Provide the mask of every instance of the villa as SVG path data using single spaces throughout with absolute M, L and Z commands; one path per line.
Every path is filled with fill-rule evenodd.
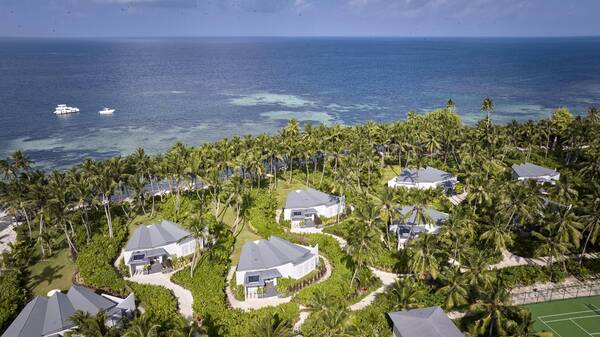
M 447 172 L 428 166 L 427 168 L 410 169 L 408 168 L 401 171 L 400 175 L 388 181 L 387 185 L 392 188 L 401 187 L 407 188 L 428 189 L 440 187 L 446 190 L 452 190 L 454 186 L 458 181 L 456 177 Z
M 106 324 L 110 327 L 121 323 L 122 318 L 131 316 L 136 309 L 135 298 L 133 294 L 124 299 L 104 294 L 98 295 L 92 290 L 81 286 L 73 285 L 66 294 L 56 290 L 49 293 L 49 298 L 37 296 L 27 304 L 3 334 L 2 337 L 55 337 L 62 336 L 76 326 L 69 318 L 78 310 L 95 315 L 101 310 L 106 312 Z
M 428 221 L 425 223 L 420 223 L 417 217 L 417 210 L 412 206 L 404 206 L 396 210 L 401 215 L 402 221 L 396 221 L 390 226 L 389 230 L 398 234 L 398 249 L 402 249 L 405 245 L 407 241 L 416 237 L 421 233 L 436 234 L 440 231 L 442 224 L 449 219 L 449 214 L 430 208 L 425 208 L 423 211 L 425 217 Z
M 533 180 L 540 184 L 548 183 L 554 185 L 556 181 L 558 181 L 560 177 L 560 173 L 558 171 L 530 163 L 525 163 L 521 164 L 512 164 L 512 176 L 514 180 L 522 181 Z
M 319 263 L 319 257 L 318 246 L 311 247 L 294 244 L 272 235 L 268 240 L 258 240 L 246 243 L 242 248 L 240 259 L 236 271 L 236 285 L 243 285 L 246 299 L 251 299 L 272 297 L 278 295 L 276 288 L 278 278 L 285 278 L 300 279 L 315 270 Z
M 393 337 L 464 337 L 464 335 L 455 325 L 452 321 L 440 307 L 430 307 L 397 312 L 387 313 L 393 324 Z
M 185 230 L 175 223 L 164 220 L 159 224 L 147 225 L 142 225 L 137 228 L 125 246 L 123 254 L 125 263 L 128 267 L 131 275 L 138 273 L 152 273 L 159 272 L 168 267 L 168 261 L 174 257 L 185 257 L 193 254 L 196 249 L 196 241 L 190 237 L 190 233 Z
M 327 194 L 311 188 L 303 190 L 297 190 L 293 191 L 288 194 L 285 207 L 283 213 L 285 220 L 290 220 L 292 229 L 301 228 L 313 228 L 320 224 L 320 217 L 330 218 L 342 214 L 345 210 L 345 198 Z

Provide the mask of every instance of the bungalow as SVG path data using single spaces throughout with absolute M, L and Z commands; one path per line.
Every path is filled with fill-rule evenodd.
M 37 296 L 27 304 L 3 334 L 2 337 L 54 337 L 63 336 L 77 325 L 69 319 L 78 310 L 94 315 L 103 310 L 106 314 L 106 325 L 111 326 L 119 324 L 124 317 L 129 317 L 136 310 L 135 299 L 133 293 L 124 299 L 104 294 L 99 295 L 90 289 L 81 286 L 73 285 L 66 294 L 59 291 L 53 291 L 49 294 L 49 298 Z
M 278 278 L 286 278 L 299 279 L 305 276 L 317 268 L 319 261 L 318 245 L 314 247 L 305 246 L 294 244 L 275 236 L 271 236 L 268 240 L 258 240 L 246 243 L 242 248 L 240 259 L 236 271 L 236 284 L 243 285 L 246 299 L 265 298 L 278 295 L 276 288 Z
M 458 181 L 456 177 L 447 172 L 428 166 L 427 168 L 410 169 L 408 168 L 401 171 L 400 175 L 388 181 L 387 185 L 392 188 L 401 187 L 409 188 L 426 189 L 441 187 L 446 190 L 451 190 Z
M 196 241 L 190 237 L 190 233 L 183 229 L 177 224 L 170 221 L 163 220 L 160 224 L 142 225 L 137 228 L 125 246 L 123 255 L 125 264 L 129 267 L 130 275 L 147 271 L 151 273 L 162 271 L 166 261 L 174 257 L 184 257 L 193 254 L 196 248 Z
M 523 181 L 529 180 L 533 180 L 540 184 L 548 183 L 554 185 L 556 181 L 558 181 L 560 177 L 560 173 L 558 171 L 530 163 L 525 163 L 521 164 L 512 164 L 512 176 L 514 180 Z
M 397 312 L 387 313 L 393 324 L 393 337 L 464 337 L 464 335 L 440 307 L 430 307 Z
M 334 217 L 345 212 L 345 198 L 327 194 L 311 188 L 303 190 L 297 190 L 293 191 L 288 194 L 285 207 L 283 213 L 285 220 L 291 220 L 291 224 L 292 228 L 307 227 L 314 227 L 319 221 L 319 217 Z
M 436 234 L 440 231 L 441 225 L 449 219 L 449 214 L 430 208 L 425 208 L 423 211 L 424 218 L 428 220 L 424 223 L 418 219 L 418 210 L 413 206 L 404 206 L 395 210 L 401 215 L 402 221 L 396 221 L 390 226 L 389 230 L 398 234 L 398 249 L 402 249 L 407 241 L 416 237 L 421 233 Z

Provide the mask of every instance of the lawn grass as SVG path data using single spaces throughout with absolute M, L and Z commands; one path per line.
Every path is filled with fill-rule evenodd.
M 69 250 L 66 248 L 56 252 L 52 257 L 44 260 L 40 260 L 35 264 L 30 266 L 28 269 L 30 273 L 30 281 L 28 285 L 34 295 L 41 295 L 45 296 L 50 290 L 56 289 L 67 290 L 72 284 L 72 278 L 77 266 L 69 258 Z
M 149 211 L 146 215 L 142 214 L 138 215 L 128 222 L 128 226 L 129 236 L 131 236 L 131 235 L 140 224 L 144 224 L 146 225 L 158 223 L 163 219 L 162 215 L 158 212 L 155 211 L 153 216 L 150 216 L 150 212 Z
M 277 200 L 278 208 L 283 208 L 287 199 L 287 196 L 291 191 L 299 189 L 303 189 L 307 188 L 305 184 L 301 182 L 297 179 L 293 179 L 290 184 L 287 179 L 279 179 L 277 187 L 274 192 L 276 195 Z
M 400 171 L 400 166 L 396 165 L 388 165 L 381 169 L 382 177 L 382 182 L 383 184 L 387 184 L 387 182 L 393 178 L 397 177 Z
M 529 310 L 535 320 L 534 327 L 537 331 L 550 331 L 554 333 L 554 337 L 587 337 L 600 334 L 600 295 L 593 297 L 588 297 L 547 302 L 526 305 L 522 306 Z

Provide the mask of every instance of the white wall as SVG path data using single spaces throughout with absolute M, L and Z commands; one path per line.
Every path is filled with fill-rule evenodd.
M 331 218 L 343 213 L 345 209 L 345 201 L 340 202 L 340 203 L 328 206 L 324 205 L 320 205 L 315 207 L 310 207 L 315 209 L 317 213 L 320 217 Z M 283 213 L 284 215 L 284 220 L 291 220 L 291 214 L 292 210 L 303 210 L 301 209 L 295 209 L 285 208 Z
M 195 240 L 185 241 L 187 242 L 177 243 L 172 243 L 165 246 L 151 248 L 163 248 L 170 256 L 174 256 L 181 257 L 188 256 L 194 253 L 196 245 Z M 134 252 L 141 251 L 139 250 L 135 250 L 133 251 L 124 251 L 123 255 L 124 259 L 126 265 L 129 265 L 128 262 L 131 256 Z

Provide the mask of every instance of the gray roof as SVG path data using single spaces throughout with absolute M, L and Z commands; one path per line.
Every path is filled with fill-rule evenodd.
M 155 248 L 133 253 L 127 262 L 129 264 L 138 265 L 142 265 L 149 264 L 151 258 L 162 256 L 169 256 L 168 252 L 163 248 Z
M 399 209 L 397 209 L 404 218 L 402 219 L 402 223 L 410 225 L 418 225 L 416 222 L 417 212 L 414 206 L 403 206 Z M 433 220 L 433 224 L 437 224 L 441 222 L 445 221 L 449 219 L 449 214 L 442 212 L 436 210 L 431 208 L 424 208 L 423 211 L 425 215 Z
M 42 335 L 45 314 L 48 300 L 44 297 L 36 296 L 33 300 L 28 303 L 11 324 L 1 337 L 37 337 Z
M 551 169 L 534 164 L 530 163 L 525 163 L 521 164 L 513 164 L 512 167 L 513 171 L 520 177 L 525 178 L 534 178 L 544 176 L 553 176 L 559 173 L 555 170 Z
M 275 236 L 271 236 L 268 240 L 259 240 L 245 243 L 242 249 L 240 260 L 237 267 L 237 271 L 244 271 L 270 269 L 287 263 L 298 264 L 304 262 L 315 255 L 308 249 L 279 238 Z
M 163 220 L 160 224 L 155 224 L 147 226 L 143 225 L 137 228 L 127 243 L 124 251 L 130 251 L 146 249 L 157 248 L 176 242 L 189 235 L 189 233 L 177 224 L 170 221 Z
M 70 317 L 78 310 L 87 312 L 93 315 L 97 313 L 101 310 L 110 310 L 117 306 L 117 303 L 95 293 L 91 290 L 82 286 L 73 285 L 66 294 L 59 292 L 54 293 L 50 298 L 36 297 L 25 306 L 25 307 L 1 337 L 38 337 L 52 334 L 74 327 L 74 323 L 70 321 Z
M 337 196 L 331 195 L 325 193 L 311 188 L 308 188 L 304 190 L 295 190 L 289 193 L 288 194 L 285 207 L 287 209 L 298 209 L 309 208 L 324 205 L 330 206 L 339 203 L 341 198 Z
M 425 168 L 411 169 L 405 169 L 401 171 L 400 175 L 396 177 L 396 181 L 400 183 L 412 184 L 423 183 L 435 183 L 442 182 L 450 180 L 456 180 L 456 177 L 449 173 L 429 166 Z
M 245 276 L 244 284 L 248 286 L 264 286 L 266 280 L 269 280 L 282 277 L 281 273 L 276 269 L 268 269 L 268 270 L 252 272 L 246 273 Z M 251 276 L 258 276 L 258 281 L 254 282 L 249 282 L 249 277 L 253 277 Z
M 393 323 L 394 327 L 400 334 L 398 337 L 465 337 L 440 307 L 428 307 L 430 308 L 416 309 L 412 310 L 388 313 L 389 316 Z

